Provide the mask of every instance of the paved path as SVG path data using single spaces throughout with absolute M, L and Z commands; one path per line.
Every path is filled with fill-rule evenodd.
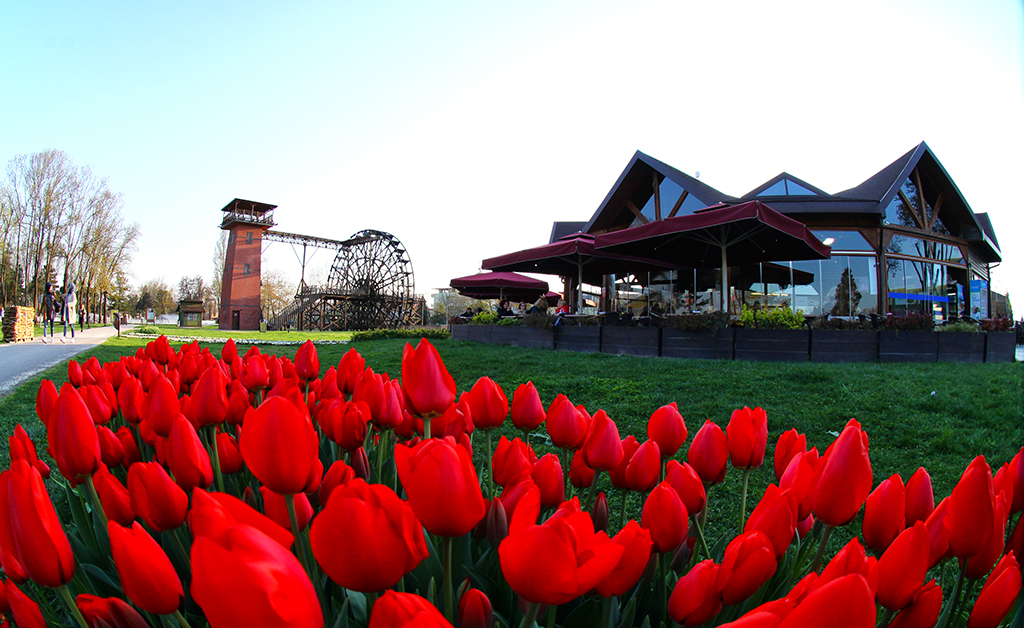
M 53 344 L 43 344 L 39 336 L 31 342 L 15 343 L 0 343 L 0 399 L 4 398 L 23 382 L 49 368 L 104 342 L 108 338 L 117 334 L 117 330 L 112 326 L 90 328 L 82 332 L 76 332 L 74 344 L 62 344 L 60 340 L 61 336 L 57 336 Z M 126 331 L 129 327 L 124 327 L 122 331 Z

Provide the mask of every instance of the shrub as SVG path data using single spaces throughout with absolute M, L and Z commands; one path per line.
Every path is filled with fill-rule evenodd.
M 728 322 L 728 315 L 724 312 L 713 312 L 711 313 L 697 313 L 666 317 L 662 319 L 662 327 L 668 327 L 675 328 L 687 331 L 716 331 L 727 326 Z
M 882 324 L 883 329 L 895 331 L 931 331 L 935 329 L 933 315 L 917 312 L 912 312 L 906 314 L 895 316 L 890 316 L 885 319 Z
M 497 314 L 490 312 L 480 312 L 473 317 L 472 324 L 477 325 L 493 325 L 499 322 L 500 318 Z
M 873 328 L 871 322 L 866 318 L 858 318 L 851 320 L 845 318 L 829 317 L 817 317 L 812 323 L 813 329 L 832 330 L 870 330 Z
M 804 317 L 800 311 L 795 312 L 788 308 L 780 308 L 767 310 L 755 311 L 744 306 L 740 319 L 741 326 L 747 327 L 769 329 L 801 329 L 804 324 Z
M 960 321 L 961 322 L 950 323 L 945 325 L 937 326 L 935 329 L 940 332 L 980 332 L 981 330 L 980 326 L 976 324 L 968 322 Z
M 981 319 L 981 329 L 984 331 L 992 331 L 1003 332 L 1011 330 L 1012 321 L 1008 318 L 990 318 L 990 319 Z
M 536 312 L 532 314 L 528 314 L 522 321 L 524 325 L 532 327 L 545 328 L 549 328 L 553 327 L 555 317 L 545 313 Z
M 434 328 L 389 329 L 379 329 L 355 332 L 350 340 L 355 341 L 361 341 L 391 339 L 417 339 L 421 338 L 436 339 L 443 339 L 450 338 L 451 334 L 448 330 L 442 327 Z
M 516 318 L 501 318 L 497 324 L 503 326 L 519 326 L 523 324 L 523 320 Z

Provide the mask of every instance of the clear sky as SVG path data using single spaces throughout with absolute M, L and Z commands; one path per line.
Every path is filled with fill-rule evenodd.
M 173 286 L 183 274 L 210 277 L 222 206 L 235 197 L 277 204 L 278 230 L 343 239 L 365 228 L 391 232 L 408 247 L 419 293 L 429 294 L 455 277 L 476 272 L 482 259 L 547 242 L 553 220 L 588 220 L 635 151 L 643 151 L 729 194 L 740 195 L 784 170 L 832 193 L 854 186 L 920 142 L 926 140 L 976 212 L 989 212 L 1005 257 L 993 280 L 1024 309 L 1024 261 L 1020 183 L 1024 169 L 1024 22 L 1020 0 L 943 1 L 775 2 L 537 1 L 499 2 L 69 2 L 0 0 L 0 160 L 53 148 L 66 151 L 78 165 L 89 165 L 125 196 L 125 213 L 143 228 L 133 273 L 136 283 L 161 276 Z M 298 257 L 288 244 L 271 244 L 263 264 L 299 279 Z M 330 254 L 321 251 L 311 265 L 328 267 Z

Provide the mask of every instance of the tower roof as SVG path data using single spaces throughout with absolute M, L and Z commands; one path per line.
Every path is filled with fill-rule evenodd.
M 249 224 L 267 229 L 274 226 L 273 211 L 277 206 L 270 204 L 235 198 L 221 209 L 224 213 L 221 228 L 225 230 L 235 224 Z

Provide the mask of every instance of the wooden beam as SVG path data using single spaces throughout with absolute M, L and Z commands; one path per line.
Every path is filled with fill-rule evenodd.
M 932 215 L 928 222 L 928 226 L 927 227 L 929 231 L 934 231 L 934 226 L 937 221 L 938 216 L 943 202 L 943 197 L 941 193 L 939 193 L 936 203 L 935 207 L 933 209 Z
M 668 217 L 670 218 L 675 216 L 681 207 L 683 203 L 688 196 L 688 191 L 684 189 L 679 197 L 675 203 Z
M 662 220 L 659 186 L 659 180 L 656 172 L 652 170 L 653 190 L 655 205 L 655 220 L 658 221 Z
M 641 210 L 637 208 L 635 204 L 630 200 L 627 199 L 626 205 L 632 212 L 641 222 L 641 224 L 647 224 L 649 221 L 642 214 Z
M 928 226 L 931 222 L 931 216 L 927 215 L 926 206 L 927 208 L 927 203 L 924 192 L 924 188 L 922 184 L 922 180 L 918 168 L 913 171 L 914 178 L 917 188 L 921 209 L 922 226 Z
M 916 220 L 919 228 L 924 228 L 925 221 L 921 217 L 919 213 L 910 201 L 901 188 L 898 193 L 902 201 L 906 206 Z

